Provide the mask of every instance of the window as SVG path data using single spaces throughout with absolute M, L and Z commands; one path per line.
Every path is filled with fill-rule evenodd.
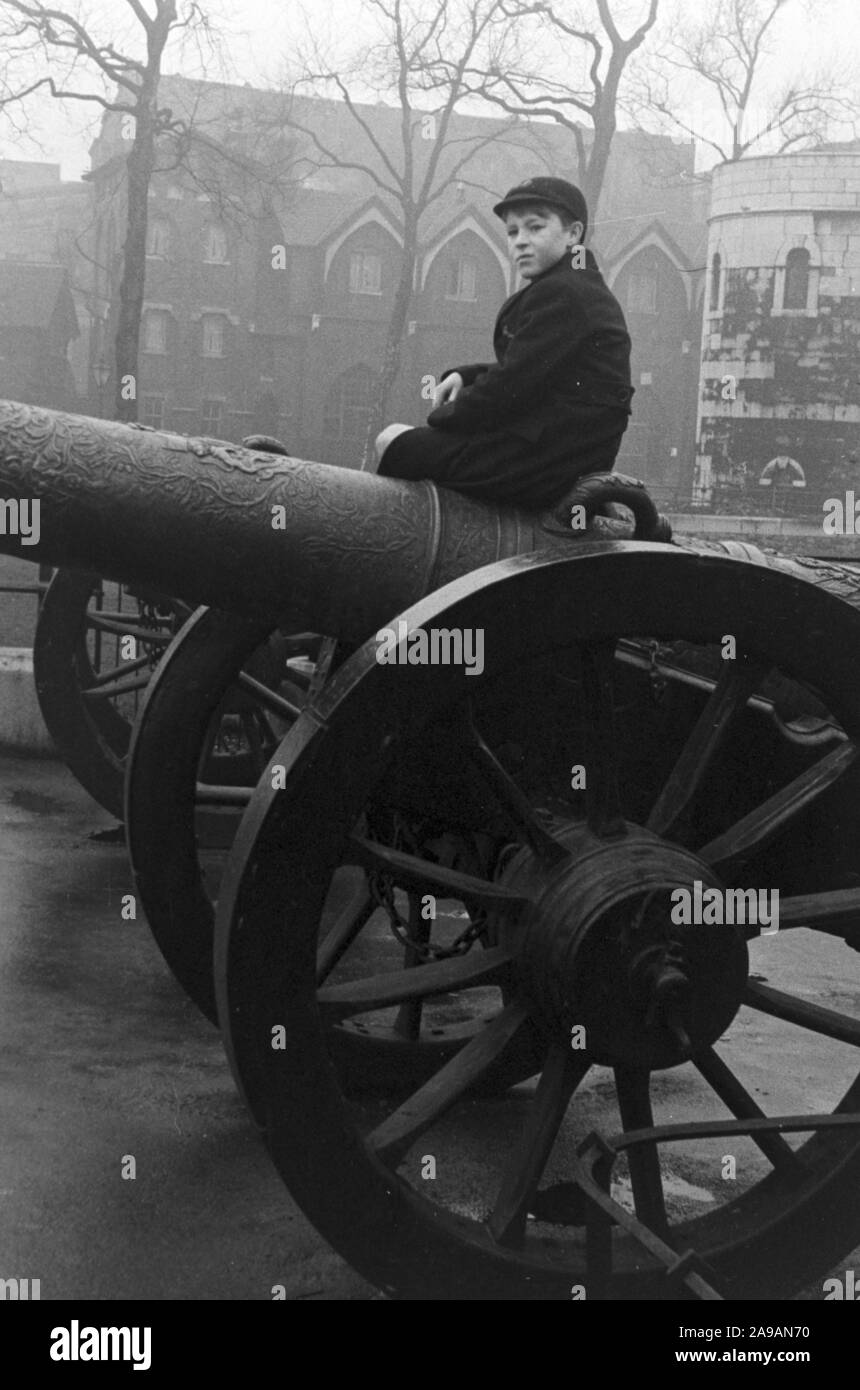
M 148 224 L 147 231 L 147 238 L 146 255 L 150 257 L 158 257 L 165 258 L 169 255 L 170 247 L 170 239 L 171 230 L 170 225 L 165 219 L 151 219 Z
M 155 395 L 145 395 L 141 396 L 140 417 L 141 424 L 156 429 L 163 429 L 164 423 L 164 397 Z
M 224 320 L 222 316 L 214 314 L 208 314 L 202 316 L 202 355 L 206 357 L 224 357 Z
M 764 468 L 759 477 L 759 485 L 766 487 L 784 488 L 788 487 L 797 488 L 806 488 L 805 472 L 799 462 L 785 453 L 781 453 L 773 458 Z M 782 445 L 782 440 L 778 441 Z
M 218 437 L 221 429 L 223 402 L 216 399 L 204 399 L 201 408 L 201 430 L 204 435 Z
M 802 248 L 795 248 L 789 251 L 786 261 L 783 306 L 785 310 L 806 310 L 808 301 L 809 283 L 810 253 Z
M 476 300 L 477 263 L 474 257 L 466 256 L 449 261 L 446 298 L 472 302 Z
M 721 284 L 722 262 L 719 254 L 715 253 L 712 259 L 709 307 L 709 312 L 716 314 L 719 310 L 721 291 Z
M 358 294 L 381 294 L 381 279 L 382 263 L 380 254 L 370 252 L 358 252 L 350 254 L 349 293 Z
M 373 391 L 376 381 L 374 372 L 364 364 L 351 369 L 335 380 L 327 396 L 324 410 L 323 431 L 326 436 L 341 439 L 364 439 L 370 423 Z
M 628 282 L 627 297 L 627 308 L 629 313 L 652 314 L 657 313 L 657 275 L 652 272 L 630 273 Z
M 209 224 L 204 231 L 204 262 L 209 263 L 225 264 L 228 260 L 228 245 L 226 231 L 220 224 Z
M 167 315 L 166 311 L 148 310 L 144 317 L 143 351 L 147 353 L 162 354 L 167 352 Z

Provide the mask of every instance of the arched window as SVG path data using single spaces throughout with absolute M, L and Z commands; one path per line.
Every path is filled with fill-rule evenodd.
M 369 366 L 362 364 L 349 369 L 334 381 L 326 398 L 323 423 L 323 433 L 330 438 L 359 440 L 364 438 L 369 427 L 376 376 Z
M 764 487 L 787 488 L 806 488 L 806 482 L 804 470 L 798 461 L 784 453 L 781 453 L 768 462 L 761 472 L 759 479 L 759 485 Z
M 224 227 L 217 223 L 211 223 L 205 228 L 203 241 L 205 262 L 221 264 L 226 263 L 228 259 L 228 244 L 226 231 Z
M 171 229 L 169 222 L 164 219 L 153 218 L 149 220 L 147 228 L 147 238 L 146 255 L 152 257 L 159 257 L 164 258 L 168 257 L 170 250 Z
M 805 248 L 794 248 L 788 252 L 786 260 L 783 306 L 785 310 L 806 310 L 808 301 L 810 270 L 810 254 Z
M 719 310 L 721 291 L 722 261 L 719 253 L 715 253 L 712 258 L 709 309 L 710 313 L 715 313 Z

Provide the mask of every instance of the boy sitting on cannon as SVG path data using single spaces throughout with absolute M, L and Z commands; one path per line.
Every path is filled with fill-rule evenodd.
M 606 285 L 590 250 L 581 245 L 589 219 L 585 198 L 577 187 L 559 178 L 539 176 L 511 189 L 493 211 L 506 223 L 510 254 L 526 285 L 504 303 L 493 332 L 496 363 L 464 366 L 443 373 L 425 428 L 392 423 L 376 439 L 380 475 L 431 480 L 480 500 L 501 502 L 536 510 L 558 505 L 582 475 L 611 470 L 631 412 L 630 341 L 621 307 Z

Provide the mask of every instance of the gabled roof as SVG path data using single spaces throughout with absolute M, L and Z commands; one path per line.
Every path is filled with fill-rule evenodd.
M 79 337 L 79 328 L 65 268 L 55 265 L 0 260 L 0 327 L 7 328 L 14 327 L 48 329 L 58 308 L 65 314 L 70 337 Z
M 303 186 L 276 202 L 273 210 L 280 224 L 286 246 L 314 246 L 324 242 L 337 233 L 371 203 L 381 201 L 367 198 L 364 194 L 346 195 Z M 393 210 L 389 215 L 396 222 L 400 221 Z
M 608 223 L 595 229 L 594 249 L 602 265 L 610 267 L 625 259 L 643 245 L 654 239 L 663 244 L 670 257 L 684 270 L 693 271 L 704 267 L 707 247 L 708 231 L 706 224 L 645 215 L 613 224 Z

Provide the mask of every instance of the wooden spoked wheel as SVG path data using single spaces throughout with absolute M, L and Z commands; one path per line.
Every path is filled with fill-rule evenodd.
M 122 817 L 124 768 L 133 726 L 141 698 L 164 651 L 191 611 L 185 604 L 164 595 L 106 581 L 92 573 L 58 569 L 46 591 L 35 634 L 33 656 L 36 688 L 42 715 L 60 755 L 85 789 L 111 814 Z
M 628 544 L 578 547 L 569 559 L 520 556 L 454 583 L 406 613 L 407 628 L 483 633 L 484 671 L 470 676 L 463 665 L 380 665 L 372 642 L 353 655 L 274 755 L 287 771 L 284 790 L 262 780 L 243 819 L 222 884 L 216 922 L 216 986 L 221 1024 L 235 1077 L 287 1187 L 317 1228 L 359 1271 L 396 1297 L 440 1299 L 783 1298 L 826 1270 L 860 1238 L 860 990 L 860 859 L 856 838 L 860 612 L 826 591 L 828 568 L 758 567 L 677 547 Z M 471 950 L 404 968 L 400 955 L 343 970 L 326 932 L 329 892 L 346 866 L 372 866 L 384 892 L 409 890 L 462 907 L 480 931 Z M 347 1095 L 331 1049 L 332 1023 L 363 1024 L 409 1006 L 431 1033 L 436 1009 L 469 1011 L 478 996 L 487 1022 L 427 1080 L 362 1103 Z M 762 935 L 763 924 L 672 920 L 674 896 L 742 890 L 779 891 L 779 931 Z M 648 672 L 620 658 L 624 643 L 685 642 L 721 671 L 708 693 L 679 682 L 656 694 Z M 484 837 L 484 868 L 449 868 L 386 835 L 405 816 L 413 826 L 421 816 L 465 843 Z M 806 697 L 817 714 L 815 737 L 784 737 L 785 722 L 762 715 L 761 691 L 775 676 L 797 715 Z M 504 1066 L 531 1079 L 491 1098 L 477 1096 L 482 1081 Z M 339 939 L 361 939 L 359 916 L 339 924 Z
M 212 970 L 214 915 L 225 853 L 262 767 L 270 765 L 282 732 L 294 722 L 310 688 L 323 674 L 312 666 L 321 640 L 310 635 L 286 638 L 265 626 L 203 608 L 194 615 L 165 656 L 147 694 L 134 731 L 126 782 L 127 837 L 138 897 L 157 944 L 174 975 L 207 1018 L 217 1021 Z M 345 866 L 330 896 L 324 927 L 331 966 L 322 966 L 322 979 L 335 964 L 361 972 L 371 957 L 388 961 L 393 948 L 406 969 L 424 957 L 404 940 L 410 929 L 398 926 L 402 916 L 417 923 L 424 953 L 440 951 L 440 936 L 450 942 L 471 932 L 469 913 L 457 904 L 431 924 L 421 914 L 421 895 L 407 889 L 388 899 L 378 889 L 374 866 Z M 482 1027 L 487 1010 L 452 1008 L 448 1019 L 437 1014 L 432 1031 L 420 1032 L 420 1012 L 407 1004 L 392 1017 L 332 1024 L 331 1047 L 342 1063 L 344 1083 L 352 1090 L 389 1089 L 432 1074 Z M 426 853 L 470 855 L 471 866 L 480 854 L 480 838 L 465 845 L 440 836 L 440 828 L 386 815 L 386 830 L 412 844 L 424 831 Z M 240 729 L 251 725 L 246 750 L 253 754 L 254 777 L 230 777 L 229 757 L 213 758 L 213 742 L 223 741 L 224 710 L 235 724 L 241 710 Z M 224 811 L 224 834 L 213 844 L 211 815 Z
M 196 611 L 167 652 L 148 689 L 136 723 L 128 759 L 125 796 L 126 835 L 138 897 L 156 941 L 175 977 L 209 1020 L 216 1021 L 212 973 L 213 903 L 225 854 L 252 789 L 285 732 L 297 718 L 311 682 L 319 639 L 312 634 L 287 639 L 268 622 L 253 622 L 202 607 Z

